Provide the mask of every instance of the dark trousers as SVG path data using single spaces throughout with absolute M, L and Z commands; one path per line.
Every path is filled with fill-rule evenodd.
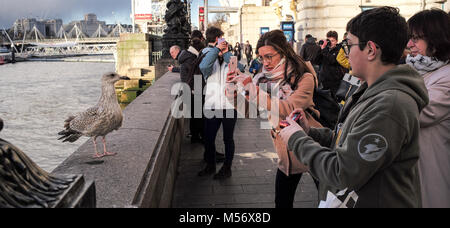
M 233 110 L 233 118 L 227 118 L 226 112 L 224 109 L 223 114 L 223 118 L 214 117 L 210 119 L 205 117 L 205 158 L 208 164 L 215 164 L 216 158 L 216 149 L 215 142 L 218 131 L 222 124 L 223 130 L 223 136 L 225 148 L 225 160 L 224 165 L 227 165 L 231 167 L 234 155 L 235 150 L 234 135 L 234 131 L 235 125 L 237 121 L 237 114 L 235 110 Z
M 203 138 L 204 136 L 204 121 L 203 114 L 201 118 L 196 118 L 194 115 L 195 111 L 194 113 L 194 95 L 192 95 L 191 100 L 191 110 L 190 129 L 190 133 L 192 136 L 192 138 L 196 139 Z M 203 107 L 203 103 L 202 106 L 200 107 Z M 204 100 L 203 98 L 202 102 Z
M 246 55 L 247 61 L 248 64 L 247 64 L 250 68 L 250 64 L 252 60 L 252 55 Z
M 298 174 L 294 174 L 289 176 L 286 176 L 283 172 L 278 169 L 277 171 L 275 187 L 275 200 L 276 208 L 293 208 L 293 204 L 296 190 L 302 176 L 302 173 Z

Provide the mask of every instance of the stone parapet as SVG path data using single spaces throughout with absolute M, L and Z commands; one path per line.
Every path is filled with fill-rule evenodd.
M 184 119 L 174 119 L 171 114 L 171 105 L 175 98 L 171 93 L 172 86 L 180 80 L 177 74 L 167 73 L 153 85 L 126 107 L 123 112 L 124 118 L 122 128 L 107 135 L 107 150 L 118 154 L 112 157 L 106 157 L 100 160 L 93 159 L 94 150 L 92 140 L 89 140 L 59 166 L 54 170 L 53 174 L 82 174 L 87 178 L 95 180 L 97 193 L 97 206 L 109 208 L 138 207 L 170 207 L 172 198 L 173 189 L 184 130 Z

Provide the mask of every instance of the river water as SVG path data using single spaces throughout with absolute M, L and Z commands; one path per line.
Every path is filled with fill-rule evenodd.
M 63 143 L 57 140 L 59 131 L 63 130 L 64 121 L 69 115 L 78 113 L 96 104 L 101 93 L 101 84 L 100 80 L 103 73 L 114 71 L 115 67 L 113 63 L 54 62 L 23 62 L 14 64 L 8 64 L 0 66 L 0 118 L 4 120 L 5 127 L 0 133 L 0 138 L 9 141 L 23 151 L 44 170 L 51 172 L 89 138 L 83 137 L 74 143 Z

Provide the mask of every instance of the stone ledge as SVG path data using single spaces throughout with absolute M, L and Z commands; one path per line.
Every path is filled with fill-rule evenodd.
M 183 137 L 184 123 L 183 119 L 176 120 L 171 117 L 171 105 L 175 97 L 171 95 L 172 85 L 180 81 L 178 74 L 167 73 L 128 106 L 124 111 L 124 120 L 121 128 L 107 135 L 107 145 L 109 151 L 119 153 L 115 156 L 101 159 L 104 163 L 93 165 L 87 163 L 98 161 L 92 158 L 94 151 L 92 140 L 88 141 L 53 171 L 54 174 L 82 174 L 87 178 L 95 181 L 97 193 L 97 207 L 120 207 L 167 207 L 171 205 L 171 197 L 181 143 L 179 137 Z M 100 139 L 98 139 L 98 150 L 102 150 Z

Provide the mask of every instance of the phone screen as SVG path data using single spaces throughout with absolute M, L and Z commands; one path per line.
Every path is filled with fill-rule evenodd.
M 292 119 L 295 121 L 297 121 L 299 119 L 300 115 L 300 113 L 296 113 L 296 115 L 295 113 Z
M 222 44 L 220 43 L 225 42 L 225 39 L 223 38 L 219 38 L 218 40 L 218 44 Z

